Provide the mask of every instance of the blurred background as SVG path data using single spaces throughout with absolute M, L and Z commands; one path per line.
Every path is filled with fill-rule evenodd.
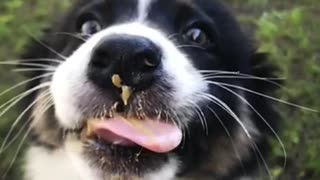
M 270 60 L 282 69 L 278 76 L 286 78 L 285 86 L 279 93 L 281 99 L 312 108 L 320 110 L 320 0 L 225 0 L 231 7 L 243 25 L 245 32 L 253 34 L 253 38 L 259 46 L 259 51 L 270 53 Z M 286 168 L 282 169 L 282 163 L 285 158 L 278 142 L 273 142 L 272 155 L 269 159 L 268 164 L 275 179 L 284 180 L 320 180 L 320 113 L 308 112 L 282 104 L 277 104 L 283 119 L 281 123 L 282 131 L 280 135 L 286 149 L 288 162 Z M 62 14 L 69 6 L 72 0 L 1 0 L 0 5 L 0 61 L 17 60 L 27 43 L 31 39 L 30 34 L 37 37 L 42 36 L 42 30 L 47 28 L 57 15 Z M 0 65 L 0 179 L 3 174 L 7 173 L 6 177 L 1 179 L 12 180 L 21 180 L 21 172 L 24 144 L 24 135 L 27 130 L 22 124 L 16 127 L 14 132 L 7 142 L 7 146 L 2 145 L 11 126 L 20 113 L 19 108 L 14 107 L 5 114 L 1 113 L 9 106 L 1 106 L 7 101 L 16 96 L 24 87 L 19 88 L 10 92 L 2 93 L 5 89 L 9 88 L 22 81 L 23 77 L 16 72 L 12 72 L 15 66 Z

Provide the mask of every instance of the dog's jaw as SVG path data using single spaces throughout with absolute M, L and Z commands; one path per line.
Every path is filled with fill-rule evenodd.
M 25 169 L 25 178 L 28 180 L 55 180 L 59 179 L 64 180 L 116 180 L 120 179 L 129 180 L 135 180 L 133 177 L 127 177 L 119 175 L 106 174 L 98 169 L 100 168 L 93 168 L 88 165 L 81 151 L 83 148 L 81 144 L 78 140 L 71 138 L 66 143 L 63 148 L 55 151 L 49 151 L 45 148 L 41 147 L 31 147 L 26 155 L 26 160 L 29 162 Z M 136 178 L 136 180 L 177 180 L 176 176 L 179 166 L 178 160 L 173 156 L 168 163 L 161 168 L 156 172 L 146 174 L 142 177 Z

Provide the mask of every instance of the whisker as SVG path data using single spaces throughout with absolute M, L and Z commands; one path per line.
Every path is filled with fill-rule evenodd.
M 17 96 L 13 98 L 12 98 L 4 103 L 0 106 L 0 111 L 2 109 L 11 103 L 13 103 L 14 102 L 15 104 L 18 103 L 13 101 L 16 101 L 17 99 L 21 100 L 18 98 L 21 98 L 22 100 L 21 96 L 22 98 L 22 95 L 19 95 Z
M 48 45 L 43 42 L 33 35 L 28 31 L 26 31 L 29 35 L 30 36 L 38 43 L 47 49 L 51 52 L 58 56 L 59 57 L 65 60 L 68 58 L 64 56 L 57 51 L 52 48 Z
M 245 126 L 240 119 L 228 105 L 223 102 L 223 101 L 216 97 L 210 94 L 205 93 L 205 94 L 203 93 L 202 95 L 200 94 L 201 97 L 206 99 L 209 100 L 210 100 L 223 109 L 227 112 L 234 118 L 244 131 L 246 134 L 248 138 L 252 139 L 252 137 Z
M 206 135 L 208 131 L 206 127 L 203 118 L 202 120 L 202 116 L 198 107 L 195 107 L 198 109 L 195 111 L 200 120 L 201 124 L 203 128 L 203 129 L 206 133 Z
M 6 102 L 2 105 L 1 104 L 0 109 L 4 108 L 7 103 L 9 104 L 8 107 L 6 107 L 2 112 L 1 110 L 0 117 L 0 118 L 7 112 L 15 105 L 24 98 L 36 91 L 45 87 L 51 86 L 50 85 L 50 83 L 44 83 L 42 84 L 41 84 L 24 92 L 19 95 L 18 95 L 10 100 Z M 9 101 L 10 103 L 10 104 L 8 103 Z
M 37 103 L 43 98 L 42 96 L 46 97 L 46 96 L 50 95 L 50 91 L 48 89 L 48 93 L 47 91 L 46 93 L 41 95 L 34 100 L 30 105 L 26 107 L 24 111 L 20 114 L 11 126 L 9 131 L 6 136 L 0 148 L 0 155 L 3 151 L 3 149 L 8 140 L 12 133 L 15 128 L 26 113 Z
M 187 125 L 185 124 L 187 123 L 183 123 L 184 121 L 183 122 L 179 116 L 178 116 L 176 112 L 172 112 L 172 113 L 174 116 L 176 120 L 176 124 L 177 123 L 179 128 L 181 128 L 183 133 L 182 142 L 182 146 L 183 148 L 185 144 L 187 139 L 185 132 L 188 133 L 189 130 Z
M 173 125 L 179 128 L 182 128 L 184 126 L 180 126 L 180 125 L 179 121 L 177 121 L 173 120 L 171 115 L 169 115 L 173 113 L 171 112 L 166 111 L 165 113 L 166 115 L 166 122 L 168 123 L 170 119 L 171 123 L 173 123 Z
M 272 79 L 262 78 L 257 77 L 243 76 L 244 75 L 238 76 L 229 76 L 231 75 L 223 76 L 218 76 L 215 75 L 211 76 L 204 76 L 204 80 L 219 79 L 241 79 L 256 80 L 266 81 L 267 82 L 275 85 L 279 87 L 283 88 L 285 87 L 280 84 L 273 81 L 270 80 Z
M 208 74 L 208 75 L 216 73 L 229 74 L 235 75 L 239 75 L 240 73 L 240 71 L 231 71 L 217 70 L 197 70 L 201 73 L 204 74 Z
M 283 77 L 262 77 L 256 76 L 249 74 L 242 73 L 238 71 L 231 71 L 215 70 L 199 70 L 199 72 L 207 75 L 218 73 L 229 75 L 229 74 L 232 75 L 241 75 L 247 77 L 253 77 L 261 79 L 276 80 L 284 80 L 287 78 Z
M 173 113 L 171 114 L 174 114 L 175 118 L 177 118 L 176 121 L 171 118 L 170 118 L 172 123 L 177 127 L 181 129 L 185 126 L 183 126 L 178 122 L 182 122 L 180 121 L 179 121 L 177 116 Z
M 84 38 L 80 36 L 82 35 L 78 34 L 74 34 L 67 32 L 57 32 L 54 34 L 59 35 L 65 35 L 76 38 L 76 39 L 83 40 L 81 41 L 85 42 L 88 41 Z
M 14 156 L 13 157 L 13 158 L 9 166 L 4 174 L 3 173 L 2 179 L 4 179 L 7 175 L 10 170 L 13 166 L 20 152 L 22 147 L 26 140 L 32 129 L 32 127 L 30 126 L 23 137 L 19 145 L 18 146 L 18 147 Z M 53 104 L 49 105 L 48 106 L 48 107 L 43 110 L 42 113 L 42 114 L 46 112 Z
M 0 93 L 0 96 L 2 96 L 21 86 L 29 83 L 36 80 L 52 75 L 54 73 L 47 73 L 45 74 L 44 74 L 28 79 L 21 82 L 5 90 Z
M 263 156 L 261 151 L 259 149 L 256 143 L 252 142 L 251 144 L 252 144 L 255 150 L 255 152 L 258 152 L 260 159 L 261 159 L 264 166 L 267 172 L 267 173 L 271 180 L 272 180 L 274 179 L 268 164 Z
M 32 58 L 30 59 L 17 59 L 4 61 L 0 61 L 0 63 L 3 62 L 8 62 L 17 63 L 15 64 L 19 65 L 19 63 L 24 62 L 34 62 L 32 63 L 39 62 L 53 62 L 59 64 L 63 63 L 63 61 L 58 59 L 44 58 L 38 58 L 32 59 Z
M 44 72 L 42 71 L 47 72 L 55 72 L 56 70 L 57 69 L 47 68 L 16 68 L 10 71 L 15 72 Z
M 218 115 L 211 107 L 207 106 L 207 107 L 214 115 L 217 119 L 224 129 L 226 134 L 227 134 L 228 137 L 231 142 L 231 144 L 235 153 L 235 154 L 239 161 L 241 165 L 243 170 L 246 171 L 241 157 L 235 145 L 234 140 L 233 140 L 230 132 L 222 120 Z
M 2 177 L 2 179 L 5 179 L 7 175 L 13 166 L 18 157 L 19 154 L 27 138 L 30 133 L 32 128 L 30 126 L 29 128 L 26 132 L 18 146 L 18 147 L 13 157 L 12 161 L 11 161 L 9 166 L 5 172 Z
M 7 145 L 3 145 L 7 142 L 3 142 L 0 152 L 0 155 L 8 149 L 9 149 L 9 148 L 18 138 L 23 131 L 28 125 L 32 119 L 31 117 L 25 122 L 24 122 L 20 129 L 16 134 L 10 141 Z
M 285 158 L 283 166 L 283 169 L 285 169 L 287 161 L 287 153 L 284 144 L 279 136 L 273 128 L 263 116 L 259 113 L 257 109 L 252 106 L 246 99 L 234 91 L 228 88 L 221 85 L 220 86 L 218 82 L 217 85 L 218 86 L 226 90 L 234 95 L 240 99 L 250 107 L 263 121 L 268 127 L 274 135 L 278 141 L 281 147 Z
M 254 94 L 271 100 L 288 105 L 294 107 L 302 109 L 308 111 L 316 113 L 319 113 L 319 111 L 317 110 L 302 106 L 292 103 L 276 98 L 271 96 L 267 95 L 251 90 L 250 89 L 235 85 L 224 83 L 220 83 L 220 82 L 218 83 L 224 86 L 230 87 L 238 89 Z M 210 84 L 215 84 L 212 82 L 207 82 Z
M 271 179 L 273 179 L 273 177 L 271 173 L 270 169 L 257 145 L 256 144 L 253 140 L 251 135 L 250 134 L 247 129 L 237 115 L 226 105 L 227 107 L 221 105 L 220 102 L 221 100 L 213 96 L 212 96 L 214 99 L 207 99 L 221 107 L 223 109 L 231 115 L 238 123 L 244 131 L 249 139 L 250 139 L 251 143 L 249 144 L 252 144 L 254 149 L 255 149 L 255 152 L 258 152 L 259 155 L 261 160 L 262 160 L 267 172 Z M 202 94 L 208 96 L 211 94 Z M 217 103 L 215 99 L 217 99 L 219 103 Z M 224 104 L 226 103 L 221 102 Z M 205 99 L 205 96 L 204 97 Z
M 207 49 L 199 46 L 193 45 L 178 45 L 177 48 L 195 48 L 203 50 L 205 50 Z
M 193 102 L 189 102 L 193 104 L 193 106 L 195 106 L 197 110 L 195 111 L 199 118 L 201 122 L 201 124 L 207 136 L 209 133 L 209 132 L 206 118 L 203 112 L 199 106 L 195 103 Z
M 0 152 L 0 154 L 4 152 L 13 144 L 23 131 L 26 126 L 27 128 L 27 126 L 30 122 L 32 119 L 32 117 L 29 117 L 27 121 L 24 123 L 20 129 L 16 134 L 5 147 L 4 145 L 2 149 Z M 53 104 L 48 104 L 52 101 L 53 100 L 48 98 L 48 102 L 47 103 L 49 107 L 45 109 L 48 109 L 54 105 L 52 102 L 51 103 Z
M 12 65 L 16 66 L 17 65 L 21 65 L 33 67 L 37 67 L 48 68 L 57 68 L 54 66 L 49 65 L 34 63 L 26 63 L 22 62 L 18 63 L 14 62 L 0 62 L 0 65 Z

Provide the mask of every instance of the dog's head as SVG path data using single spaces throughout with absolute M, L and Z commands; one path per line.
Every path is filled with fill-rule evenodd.
M 236 171 L 253 160 L 250 152 L 258 147 L 264 126 L 257 123 L 251 107 L 264 108 L 262 115 L 271 115 L 269 107 L 263 100 L 254 98 L 246 94 L 246 89 L 257 90 L 259 78 L 253 78 L 253 65 L 251 61 L 254 57 L 254 49 L 229 11 L 222 4 L 213 0 L 93 0 L 79 2 L 65 18 L 55 26 L 53 31 L 46 41 L 51 48 L 34 48 L 28 57 L 51 58 L 48 70 L 54 73 L 41 72 L 43 77 L 36 98 L 32 124 L 34 137 L 40 145 L 44 145 L 52 150 L 62 148 L 69 153 L 71 158 L 80 169 L 95 175 L 99 179 L 116 176 L 129 177 L 144 177 L 148 179 L 159 176 L 165 179 L 169 179 L 175 176 L 187 176 L 197 175 L 221 177 Z M 48 109 L 52 97 L 53 105 Z

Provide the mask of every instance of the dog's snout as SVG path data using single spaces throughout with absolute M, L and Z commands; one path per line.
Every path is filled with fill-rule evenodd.
M 88 73 L 91 80 L 95 83 L 103 86 L 107 85 L 111 78 L 115 74 L 119 74 L 122 79 L 124 84 L 132 87 L 136 89 L 143 89 L 148 87 L 154 80 L 157 72 L 161 63 L 161 52 L 159 48 L 150 40 L 146 38 L 138 36 L 126 35 L 114 35 L 111 37 L 106 38 L 101 42 L 99 43 L 93 51 L 91 59 L 89 66 Z

